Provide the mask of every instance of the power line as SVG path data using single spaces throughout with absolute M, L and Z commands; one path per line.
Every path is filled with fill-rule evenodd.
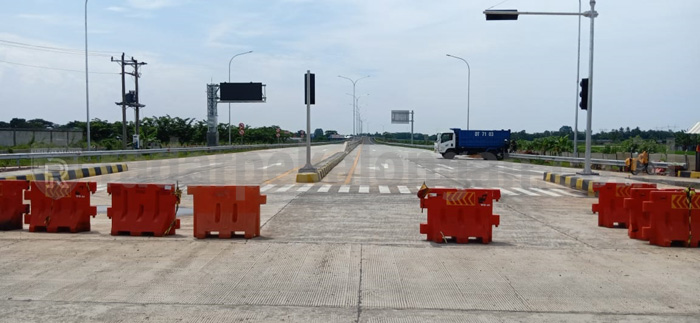
M 76 70 L 59 68 L 40 66 L 27 64 L 12 62 L 1 60 L 0 59 L 0 63 L 4 63 L 14 65 L 36 68 L 54 70 L 72 72 L 78 72 L 83 73 L 86 71 L 82 70 Z M 90 74 L 106 74 L 110 75 L 119 74 L 119 73 L 97 72 L 90 72 Z
M 46 46 L 36 45 L 12 41 L 4 40 L 0 39 L 0 45 L 18 48 L 48 52 L 68 54 L 77 55 L 84 55 L 84 51 L 76 49 L 63 48 Z M 111 52 L 101 51 L 92 51 L 87 54 L 90 56 L 97 56 L 108 57 L 112 56 Z

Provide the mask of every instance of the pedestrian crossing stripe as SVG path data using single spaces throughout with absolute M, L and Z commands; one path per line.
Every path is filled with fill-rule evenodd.
M 421 186 L 394 185 L 358 185 L 316 184 L 307 183 L 305 184 L 267 184 L 261 186 L 260 192 L 269 194 L 280 193 L 314 193 L 365 194 L 384 194 L 382 195 L 395 194 L 402 195 L 415 194 Z M 499 190 L 503 196 L 508 196 L 513 197 L 524 196 L 539 197 L 543 196 L 558 197 L 564 196 L 575 197 L 583 197 L 584 195 L 579 192 L 556 188 L 542 188 L 530 187 L 526 188 L 518 187 L 475 187 L 463 188 L 459 187 L 460 190 L 477 189 L 495 189 Z M 102 192 L 106 190 L 106 185 L 97 185 L 97 192 Z M 693 208 L 700 203 L 693 199 Z M 687 202 L 678 202 L 677 204 L 683 203 L 684 207 L 687 208 Z M 184 192 L 186 192 L 186 185 L 182 186 Z

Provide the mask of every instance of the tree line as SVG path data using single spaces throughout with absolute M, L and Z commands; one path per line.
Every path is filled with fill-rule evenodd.
M 678 150 L 694 150 L 696 145 L 700 143 L 700 136 L 679 131 L 642 130 L 638 127 L 632 129 L 622 128 L 592 134 L 593 144 L 599 146 L 600 152 L 607 153 L 645 151 L 652 153 L 665 151 L 668 139 L 673 139 Z M 143 118 L 140 123 L 140 137 L 146 145 L 175 146 L 193 146 L 206 144 L 207 121 L 190 118 L 172 117 L 168 115 L 159 117 L 154 116 Z M 562 126 L 556 131 L 528 133 L 524 130 L 517 132 L 512 132 L 511 139 L 516 142 L 519 150 L 541 153 L 555 153 L 572 152 L 574 132 L 571 126 Z M 240 143 L 242 137 L 245 144 L 256 144 L 283 143 L 306 135 L 303 130 L 291 131 L 281 129 L 279 139 L 275 136 L 279 127 L 275 125 L 259 127 L 245 126 L 243 137 L 239 134 L 237 125 L 232 125 L 231 134 L 232 143 Z M 91 139 L 97 148 L 112 149 L 122 149 L 122 121 L 110 122 L 106 120 L 94 119 L 90 122 L 91 130 Z M 0 121 L 0 129 L 36 129 L 77 130 L 86 133 L 86 121 L 72 121 L 62 125 L 41 119 L 30 119 L 14 118 L 8 122 Z M 382 133 L 376 132 L 362 135 L 382 138 L 387 141 L 410 142 L 412 136 L 410 132 Z M 312 141 L 328 141 L 338 131 L 318 128 L 312 134 Z M 413 139 L 415 144 L 430 144 L 438 138 L 435 134 L 413 133 Z M 217 128 L 220 144 L 228 144 L 229 130 L 226 124 L 219 124 Z M 135 130 L 134 122 L 130 120 L 127 124 L 127 142 L 130 143 Z M 582 143 L 585 139 L 585 132 L 578 132 L 577 139 Z M 581 153 L 585 147 L 580 143 L 577 147 Z
M 146 117 L 141 120 L 139 126 L 139 135 L 145 146 L 193 146 L 206 145 L 208 126 L 206 121 L 189 118 L 172 117 L 168 115 L 159 117 Z M 281 142 L 287 142 L 299 133 L 281 130 L 279 139 L 276 135 L 279 127 L 275 125 L 259 127 L 252 127 L 248 124 L 244 128 L 244 135 L 239 134 L 238 125 L 232 125 L 231 132 L 231 139 L 233 144 L 240 143 L 242 137 L 245 144 L 267 144 Z M 122 148 L 122 121 L 111 122 L 97 118 L 90 121 L 91 138 L 94 148 L 113 150 Z M 57 130 L 73 130 L 82 131 L 86 136 L 87 124 L 83 121 L 72 121 L 65 124 L 59 124 L 41 119 L 26 120 L 19 118 L 14 118 L 8 122 L 0 121 L 0 129 L 34 129 Z M 219 124 L 217 128 L 220 144 L 228 144 L 229 130 L 226 124 Z M 126 133 L 127 142 L 130 146 L 135 130 L 134 121 L 127 122 Z M 85 141 L 81 145 L 86 145 Z

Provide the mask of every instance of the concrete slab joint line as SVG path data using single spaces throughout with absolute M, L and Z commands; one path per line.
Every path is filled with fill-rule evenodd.
M 0 180 L 26 180 L 33 181 L 37 180 L 42 181 L 49 180 L 72 180 L 102 175 L 128 171 L 128 166 L 124 162 L 119 164 L 113 164 L 97 166 L 83 167 L 78 169 L 74 169 L 41 173 L 32 173 L 21 175 L 10 176 L 4 177 L 0 177 Z

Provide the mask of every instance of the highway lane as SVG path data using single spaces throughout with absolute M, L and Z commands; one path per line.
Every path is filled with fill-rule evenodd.
M 211 185 L 257 185 L 264 186 L 268 184 L 281 185 L 295 184 L 297 170 L 305 165 L 306 157 L 306 147 L 285 148 L 192 157 L 129 162 L 129 171 L 81 179 L 85 181 L 92 181 L 97 182 L 97 194 L 93 195 L 94 205 L 110 205 L 110 200 L 106 191 L 108 183 L 155 183 L 172 184 L 177 182 L 184 191 L 182 204 L 186 207 L 191 207 L 191 196 L 186 195 L 186 186 L 198 184 Z M 312 163 L 318 162 L 335 153 L 343 150 L 343 144 L 330 144 L 319 146 L 312 146 Z
M 490 161 L 459 156 L 458 158 L 450 160 L 444 159 L 438 154 L 425 150 L 383 145 L 376 145 L 365 143 L 356 149 L 321 182 L 334 186 L 329 191 L 349 190 L 351 192 L 405 193 L 416 192 L 418 187 L 424 182 L 430 187 L 473 188 L 500 188 L 504 196 L 530 196 L 534 197 L 547 196 L 552 197 L 569 196 L 582 197 L 581 192 L 543 181 L 542 178 L 545 171 L 573 172 L 566 169 L 500 161 Z
M 697 249 L 661 248 L 627 238 L 625 230 L 600 228 L 590 207 L 597 199 L 541 180 L 543 170 L 571 172 L 560 168 L 461 158 L 447 161 L 429 151 L 363 143 L 318 184 L 294 184 L 294 169 L 304 164 L 296 151 L 286 153 L 293 162 L 284 162 L 279 150 L 169 161 L 177 167 L 144 163 L 133 165 L 128 172 L 97 177 L 100 185 L 110 181 L 165 182 L 260 185 L 269 202 L 261 208 L 261 237 L 250 240 L 193 240 L 191 215 L 181 209 L 182 228 L 168 238 L 109 236 L 110 223 L 101 208 L 89 234 L 46 234 L 15 231 L 0 233 L 0 316 L 10 321 L 40 321 L 62 312 L 78 321 L 108 321 L 116 317 L 125 321 L 175 320 L 190 316 L 195 321 L 244 320 L 306 322 L 464 321 L 503 322 L 577 321 L 582 322 L 694 322 L 700 314 L 700 306 L 695 296 L 700 284 L 700 274 L 694 267 L 700 259 Z M 490 187 L 511 190 L 493 205 L 501 220 L 489 245 L 426 242 L 418 227 L 427 217 L 414 193 L 424 180 L 431 187 Z M 318 160 L 338 148 L 314 151 Z M 101 190 L 102 204 L 109 205 L 106 194 Z

